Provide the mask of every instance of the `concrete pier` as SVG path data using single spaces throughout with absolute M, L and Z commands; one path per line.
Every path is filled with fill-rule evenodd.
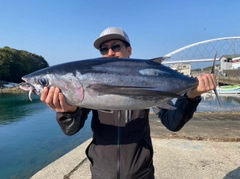
M 181 131 L 175 133 L 167 130 L 161 123 L 159 119 L 153 114 L 150 115 L 151 134 L 154 148 L 154 157 L 155 175 L 156 179 L 188 179 L 192 178 L 197 179 L 240 179 L 240 112 L 208 113 L 203 113 L 195 113 L 193 119 L 188 122 Z M 31 179 L 91 179 L 91 174 L 89 169 L 90 163 L 86 157 L 85 150 L 91 139 L 90 139 L 84 143 L 35 174 Z

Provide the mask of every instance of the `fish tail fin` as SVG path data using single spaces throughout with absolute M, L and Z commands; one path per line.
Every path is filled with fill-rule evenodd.
M 215 65 L 216 63 L 217 51 L 216 54 L 215 54 L 212 67 L 211 72 L 213 75 L 215 72 Z M 220 106 L 222 106 L 220 99 L 216 90 L 217 89 L 212 90 L 214 91 L 215 95 Z
M 217 51 L 216 54 L 215 54 L 212 67 L 211 72 L 212 73 L 214 74 L 215 70 L 215 65 L 216 63 Z
M 216 90 L 217 89 L 212 90 L 214 91 L 215 95 L 220 106 L 222 107 L 222 105 L 220 99 Z

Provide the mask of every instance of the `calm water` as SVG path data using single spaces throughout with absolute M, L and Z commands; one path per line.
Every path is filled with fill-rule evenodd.
M 41 102 L 38 97 L 35 97 L 32 102 L 28 100 L 28 94 L 22 94 L 12 95 L 8 94 L 0 94 L 0 179 L 19 179 L 28 178 L 53 161 L 57 159 L 82 143 L 91 137 L 90 120 L 87 120 L 83 129 L 75 135 L 69 136 L 64 135 L 56 121 L 54 112 Z
M 91 137 L 90 120 L 87 120 L 84 128 L 76 134 L 72 136 L 65 136 L 60 129 L 60 128 L 55 119 L 55 113 L 43 104 L 40 101 L 38 97 L 33 98 L 32 102 L 28 100 L 28 94 L 0 94 L 0 179 L 23 179 L 28 178 L 47 165 L 79 145 Z M 240 111 L 240 97 L 228 97 L 222 96 L 221 99 L 223 107 L 220 107 L 214 97 L 215 96 L 207 96 L 200 104 L 197 111 L 201 112 L 204 111 Z
M 203 98 L 201 102 L 198 107 L 197 111 L 200 112 L 215 112 L 232 111 L 240 111 L 240 95 L 224 96 L 225 95 L 219 96 L 222 106 L 219 105 L 216 99 L 215 95 L 203 95 Z

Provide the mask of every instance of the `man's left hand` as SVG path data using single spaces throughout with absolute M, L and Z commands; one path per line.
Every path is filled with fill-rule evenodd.
M 202 75 L 198 76 L 197 77 L 197 78 L 199 82 L 198 86 L 195 88 L 187 92 L 187 96 L 192 99 L 197 98 L 195 97 L 199 96 L 204 93 L 208 92 L 208 91 L 216 89 L 217 84 L 216 79 L 214 74 L 207 74 L 203 73 Z

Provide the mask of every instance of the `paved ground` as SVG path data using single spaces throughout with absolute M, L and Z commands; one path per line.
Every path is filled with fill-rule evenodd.
M 153 139 L 154 153 L 154 162 L 156 179 L 240 179 L 240 113 L 236 112 L 229 113 L 223 112 L 225 113 L 196 113 L 191 121 L 188 122 L 182 130 L 176 133 L 168 131 L 158 120 L 155 115 L 151 115 L 150 121 L 151 129 L 151 134 Z M 32 179 L 90 179 L 91 175 L 89 169 L 89 162 L 86 158 L 85 153 L 85 149 L 91 140 L 89 140 L 73 150 L 40 171 L 33 176 Z
M 174 133 L 169 131 L 162 125 L 158 119 L 153 113 L 151 116 L 150 124 L 151 126 L 151 136 L 159 138 L 177 138 L 193 140 L 197 140 L 226 141 L 236 141 L 240 142 L 240 112 L 219 112 L 215 113 L 207 112 L 203 112 L 199 113 L 195 113 L 193 118 L 178 132 Z

